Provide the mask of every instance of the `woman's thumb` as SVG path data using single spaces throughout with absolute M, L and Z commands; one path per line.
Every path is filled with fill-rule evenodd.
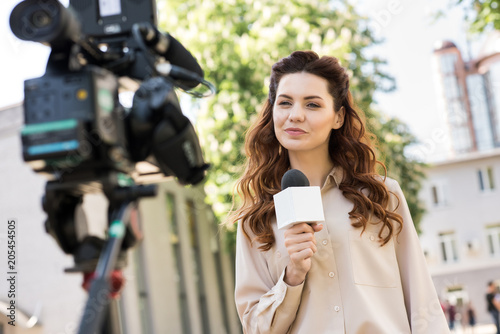
M 322 230 L 323 228 L 323 224 L 319 223 L 314 223 L 316 224 L 312 224 L 312 226 L 314 230 L 314 232 L 318 232 Z

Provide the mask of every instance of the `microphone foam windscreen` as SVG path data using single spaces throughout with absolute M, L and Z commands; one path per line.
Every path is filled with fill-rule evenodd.
M 283 175 L 281 183 L 281 189 L 282 191 L 288 188 L 289 187 L 306 187 L 310 186 L 309 180 L 307 178 L 300 170 L 294 169 L 290 169 Z

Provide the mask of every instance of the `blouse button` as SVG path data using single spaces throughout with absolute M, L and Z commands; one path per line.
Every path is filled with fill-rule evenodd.
M 329 275 L 329 277 L 333 278 L 335 276 L 334 272 L 330 272 Z
M 375 240 L 375 238 L 372 234 L 372 236 L 370 236 L 370 240 L 373 241 Z
M 277 252 L 276 255 L 279 259 L 281 257 L 281 253 L 279 252 Z
M 337 312 L 341 311 L 340 310 L 340 307 L 339 306 L 335 306 L 334 310 Z
M 322 241 L 323 246 L 324 245 L 327 245 L 328 241 L 326 239 Z

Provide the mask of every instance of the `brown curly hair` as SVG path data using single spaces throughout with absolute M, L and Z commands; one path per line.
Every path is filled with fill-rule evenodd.
M 275 241 L 271 223 L 275 214 L 273 196 L 281 190 L 280 182 L 284 174 L 290 167 L 287 150 L 282 147 L 275 136 L 273 118 L 273 108 L 280 79 L 286 74 L 304 72 L 316 75 L 328 80 L 328 89 L 334 100 L 334 108 L 338 111 L 343 106 L 345 110 L 344 122 L 340 129 L 332 130 L 329 140 L 329 154 L 334 165 L 343 167 L 344 175 L 339 187 L 345 197 L 355 204 L 349 215 L 353 222 L 352 226 L 365 230 L 371 215 L 379 218 L 374 224 L 383 223 L 378 236 L 382 239 L 382 245 L 386 244 L 396 232 L 392 222 L 398 222 L 398 234 L 402 228 L 402 218 L 399 214 L 387 210 L 389 199 L 389 192 L 384 182 L 387 172 L 383 163 L 377 160 L 373 147 L 372 140 L 374 136 L 365 130 L 364 115 L 361 110 L 357 110 L 349 89 L 349 77 L 337 58 L 326 56 L 320 57 L 313 51 L 297 51 L 282 59 L 272 66 L 268 98 L 257 120 L 246 134 L 245 147 L 247 157 L 246 168 L 235 189 L 242 200 L 241 206 L 228 218 L 230 222 L 240 221 L 246 236 L 245 226 L 249 228 L 255 236 L 256 241 L 261 244 L 260 249 L 264 251 L 269 250 Z M 385 170 L 383 180 L 376 172 L 377 163 Z M 385 228 L 389 232 L 382 237 Z

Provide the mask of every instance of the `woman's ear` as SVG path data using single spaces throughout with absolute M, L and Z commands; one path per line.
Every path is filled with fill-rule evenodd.
M 343 105 L 339 110 L 340 111 L 335 112 L 336 119 L 334 123 L 333 129 L 338 129 L 343 125 L 345 117 L 345 109 Z

